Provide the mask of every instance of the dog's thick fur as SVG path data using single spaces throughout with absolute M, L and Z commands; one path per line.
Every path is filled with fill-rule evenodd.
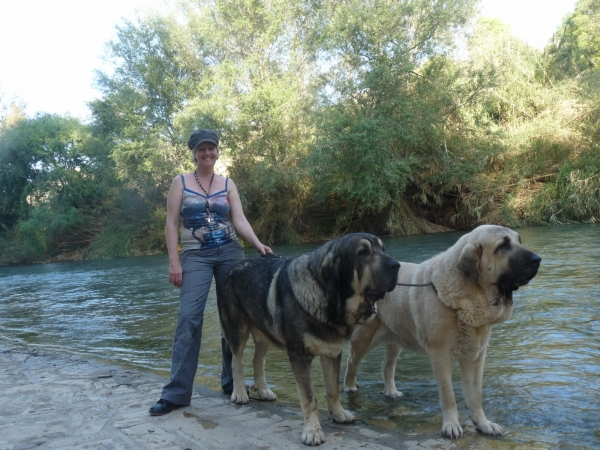
M 521 246 L 519 234 L 502 226 L 484 225 L 463 236 L 448 250 L 420 264 L 402 263 L 398 283 L 425 284 L 432 282 L 434 286 L 418 287 L 399 286 L 378 303 L 376 317 L 367 324 L 357 326 L 351 340 L 351 352 L 348 359 L 344 387 L 346 392 L 357 390 L 356 375 L 360 361 L 370 350 L 381 342 L 385 342 L 386 352 L 383 364 L 384 395 L 395 398 L 403 396 L 396 388 L 394 379 L 396 362 L 402 349 L 425 353 L 429 356 L 438 388 L 443 416 L 442 434 L 453 439 L 463 436 L 452 386 L 451 368 L 455 361 L 459 362 L 465 399 L 473 421 L 479 431 L 489 435 L 500 435 L 503 431 L 501 427 L 487 419 L 482 408 L 482 385 L 485 357 L 493 325 L 504 322 L 511 317 L 513 309 L 513 291 L 527 284 L 537 273 L 542 258 Z
M 308 445 L 320 445 L 324 440 L 316 399 L 311 380 L 311 364 L 314 356 L 320 356 L 325 384 L 328 407 L 334 421 L 341 423 L 351 422 L 356 418 L 343 408 L 339 398 L 339 378 L 342 346 L 349 340 L 355 324 L 365 321 L 375 313 L 375 302 L 395 288 L 400 264 L 384 252 L 383 243 L 377 237 L 363 233 L 355 233 L 327 243 L 312 252 L 287 259 L 271 257 L 256 258 L 242 262 L 228 274 L 218 303 L 219 315 L 224 336 L 232 350 L 234 386 L 231 401 L 240 404 L 249 403 L 249 398 L 245 388 L 242 363 L 243 350 L 250 334 L 254 337 L 255 349 L 253 362 L 255 383 L 253 387 L 263 400 L 275 400 L 276 396 L 267 386 L 264 371 L 264 359 L 271 343 L 287 351 L 297 386 L 304 418 L 302 442 Z

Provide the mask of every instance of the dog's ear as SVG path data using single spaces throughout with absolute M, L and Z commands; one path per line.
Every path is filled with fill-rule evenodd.
M 477 284 L 480 274 L 479 267 L 480 259 L 482 252 L 482 246 L 469 243 L 463 248 L 456 267 L 466 276 L 470 283 Z
M 340 281 L 339 272 L 340 258 L 337 251 L 335 249 L 331 249 L 324 257 L 320 268 L 321 278 L 325 284 L 325 291 L 327 299 L 331 300 L 337 296 L 340 290 Z

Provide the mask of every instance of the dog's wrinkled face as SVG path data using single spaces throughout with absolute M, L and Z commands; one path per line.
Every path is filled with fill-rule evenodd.
M 374 237 L 370 239 L 365 238 L 360 240 L 355 252 L 355 270 L 357 274 L 361 288 L 360 289 L 364 295 L 365 299 L 372 304 L 384 297 L 385 293 L 393 290 L 396 285 L 400 263 L 396 260 L 385 253 L 385 248 L 381 240 Z
M 384 297 L 387 292 L 391 292 L 396 286 L 400 263 L 386 253 L 383 243 L 380 239 L 372 235 L 361 233 L 351 235 L 340 243 L 339 249 L 340 261 L 339 272 L 340 276 L 342 299 L 346 300 L 347 313 L 348 321 L 353 322 L 367 318 L 376 313 L 375 303 Z
M 537 273 L 540 266 L 541 257 L 522 246 L 520 236 L 514 231 L 504 227 L 488 225 L 479 227 L 472 232 L 469 237 L 469 242 L 464 248 L 459 261 L 458 267 L 472 283 L 478 283 L 484 286 L 490 284 L 496 286 L 498 291 L 498 301 L 502 301 L 508 304 L 512 304 L 513 292 L 533 279 Z M 485 234 L 485 239 L 480 238 Z

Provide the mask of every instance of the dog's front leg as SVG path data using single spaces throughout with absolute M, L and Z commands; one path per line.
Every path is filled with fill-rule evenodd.
M 313 446 L 317 446 L 325 442 L 325 438 L 320 421 L 317 400 L 313 388 L 311 374 L 311 365 L 313 357 L 310 355 L 303 355 L 289 354 L 290 361 L 295 380 L 297 385 L 298 393 L 304 418 L 304 426 L 302 434 L 302 442 L 306 445 Z
M 348 411 L 344 410 L 340 402 L 339 389 L 339 379 L 341 360 L 341 353 L 334 358 L 324 355 L 320 356 L 321 363 L 326 391 L 326 396 L 329 411 L 334 421 L 338 423 L 349 423 L 355 421 L 355 416 Z
M 402 350 L 400 346 L 394 342 L 388 341 L 385 344 L 386 351 L 382 365 L 382 375 L 384 383 L 384 389 L 381 394 L 394 399 L 403 397 L 403 393 L 397 390 L 395 382 L 395 373 L 396 363 Z
M 441 432 L 442 435 L 452 439 L 459 438 L 463 436 L 463 430 L 460 424 L 456 402 L 452 384 L 452 361 L 446 349 L 441 349 L 440 351 L 432 350 L 429 351 L 432 367 L 438 388 L 443 417 L 443 422 Z
M 482 386 L 484 366 L 485 363 L 486 349 L 484 349 L 475 361 L 460 361 L 459 365 L 462 379 L 464 393 L 466 402 L 471 414 L 471 417 L 478 431 L 487 435 L 502 435 L 503 431 L 502 427 L 495 423 L 489 421 L 486 417 L 482 408 Z
M 356 392 L 359 386 L 357 379 L 357 372 L 361 361 L 367 353 L 380 342 L 373 339 L 380 325 L 380 321 L 378 317 L 374 317 L 373 319 L 365 324 L 357 325 L 355 328 L 351 338 L 350 350 L 347 361 L 347 365 L 344 380 L 344 392 Z

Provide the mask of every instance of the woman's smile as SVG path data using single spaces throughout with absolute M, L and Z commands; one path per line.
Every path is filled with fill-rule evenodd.
M 196 147 L 196 156 L 198 161 L 202 161 L 202 163 L 207 164 L 214 164 L 218 157 L 218 147 L 210 142 L 203 142 Z

